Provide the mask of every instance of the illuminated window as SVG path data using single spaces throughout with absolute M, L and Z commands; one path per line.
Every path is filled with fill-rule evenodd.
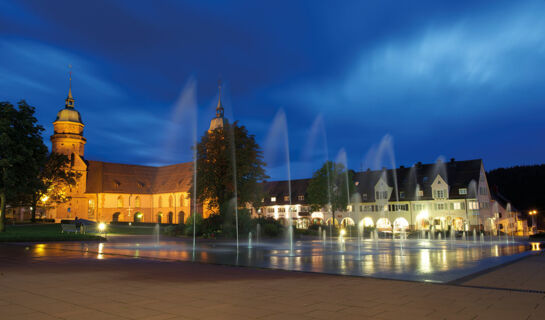
M 271 197 L 271 202 L 276 202 L 276 197 Z
M 455 202 L 453 205 L 453 209 L 456 210 L 460 210 L 461 208 L 461 203 L 459 202 Z
M 459 188 L 459 195 L 467 195 L 467 188 Z
M 275 212 L 274 208 L 270 207 L 268 208 L 267 209 L 267 213 L 274 213 Z
M 289 201 L 289 196 L 284 196 L 284 201 Z
M 285 211 L 286 211 L 284 207 L 280 207 L 279 209 L 278 207 L 278 212 L 281 213 L 285 213 Z
M 304 201 L 304 195 L 299 195 L 298 198 L 298 200 L 302 201 L 303 199 Z

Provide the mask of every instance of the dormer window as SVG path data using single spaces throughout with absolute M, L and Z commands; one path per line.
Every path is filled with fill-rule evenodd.
M 459 195 L 467 195 L 467 188 L 459 188 Z
M 271 202 L 276 202 L 276 197 L 271 197 Z
M 447 198 L 446 197 L 446 195 L 445 190 L 441 189 L 437 190 L 435 190 L 435 197 L 441 199 Z
M 304 195 L 299 195 L 298 198 L 298 200 L 303 201 L 304 199 Z
M 289 196 L 284 196 L 284 201 L 289 201 Z
M 400 198 L 404 199 L 405 197 L 405 192 L 404 191 L 400 191 Z
M 363 193 L 362 195 L 362 199 L 365 201 L 367 201 L 368 197 L 367 193 Z

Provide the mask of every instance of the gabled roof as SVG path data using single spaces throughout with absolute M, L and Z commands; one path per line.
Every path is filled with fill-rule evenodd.
M 289 196 L 289 189 L 288 180 L 281 181 L 271 181 L 263 183 L 263 189 L 266 195 L 263 204 L 268 206 L 269 205 L 289 205 L 290 201 L 285 201 L 284 198 L 285 196 Z M 298 179 L 296 180 L 291 180 L 291 204 L 306 204 L 306 192 L 310 179 Z M 276 202 L 271 202 L 271 197 L 276 197 Z M 299 196 L 304 196 L 304 200 L 299 200 Z
M 357 189 L 360 194 L 367 194 L 367 201 L 371 202 L 375 201 L 375 186 L 382 176 L 389 186 L 394 188 L 389 201 L 401 200 L 399 201 L 410 200 L 412 201 L 417 199 L 428 200 L 432 199 L 432 190 L 431 186 L 439 174 L 446 181 L 449 186 L 449 199 L 466 198 L 466 195 L 459 195 L 459 188 L 468 188 L 468 193 L 471 193 L 468 187 L 472 180 L 479 182 L 482 160 L 476 158 L 476 160 L 441 162 L 440 161 L 432 164 L 417 164 L 410 168 L 402 167 L 395 169 L 397 170 L 387 169 L 379 171 L 368 171 L 355 173 L 354 181 L 357 185 Z M 423 193 L 423 196 L 418 197 L 416 191 L 417 184 Z M 396 181 L 399 194 L 396 195 L 395 189 Z
M 475 194 L 475 190 L 470 190 L 469 185 L 471 181 L 479 182 L 482 160 L 476 160 L 440 162 L 429 164 L 417 164 L 411 168 L 401 167 L 395 170 L 389 169 L 357 172 L 354 177 L 356 189 L 360 195 L 367 194 L 367 199 L 362 202 L 375 202 L 375 186 L 382 177 L 390 187 L 394 188 L 389 201 L 413 201 L 417 199 L 428 200 L 432 199 L 432 190 L 431 186 L 439 173 L 449 186 L 449 199 L 465 199 L 466 195 L 459 195 L 459 188 L 467 188 L 468 198 Z M 264 182 L 264 190 L 267 195 L 264 200 L 264 205 L 287 205 L 290 201 L 284 201 L 284 196 L 288 196 L 288 180 L 281 181 Z M 306 192 L 310 179 L 291 180 L 292 196 L 292 204 L 306 204 Z M 417 184 L 423 192 L 423 196 L 418 197 L 416 191 Z M 305 201 L 298 201 L 298 195 L 305 195 Z M 276 202 L 271 202 L 270 197 L 276 197 Z M 397 181 L 398 195 L 394 190 Z
M 146 194 L 176 192 L 186 192 L 190 189 L 192 173 L 192 163 L 183 163 L 167 166 L 160 167 L 133 165 L 95 161 L 87 161 L 88 167 L 86 186 L 86 193 L 123 193 Z

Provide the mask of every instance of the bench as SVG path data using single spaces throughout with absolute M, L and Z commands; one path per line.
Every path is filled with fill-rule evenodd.
M 61 224 L 62 232 L 62 233 L 67 232 L 77 233 L 77 230 L 75 224 Z

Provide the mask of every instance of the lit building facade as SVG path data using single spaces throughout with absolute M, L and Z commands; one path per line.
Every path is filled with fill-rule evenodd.
M 286 219 L 289 211 L 294 225 L 304 227 L 315 223 L 350 225 L 361 224 L 368 227 L 374 227 L 381 231 L 426 230 L 446 231 L 452 228 L 456 230 L 479 230 L 494 231 L 499 227 L 491 207 L 492 201 L 482 160 L 457 161 L 453 159 L 449 162 L 438 161 L 432 164 L 419 163 L 410 168 L 401 167 L 396 169 L 358 172 L 354 177 L 355 193 L 346 211 L 334 213 L 335 219 L 325 207 L 322 211 L 310 212 L 310 206 L 305 200 L 309 179 L 292 181 L 292 193 L 291 202 L 285 201 L 290 199 L 288 192 L 288 181 L 269 182 L 265 184 L 266 196 L 259 214 L 277 219 Z
M 108 222 L 116 221 L 127 222 L 178 223 L 184 223 L 192 213 L 191 196 L 190 192 L 193 169 L 193 163 L 183 163 L 167 166 L 157 167 L 104 162 L 85 159 L 85 148 L 84 125 L 80 113 L 75 109 L 74 101 L 70 87 L 64 108 L 58 112 L 56 119 L 53 123 L 54 133 L 51 138 L 53 152 L 64 154 L 70 158 L 72 170 L 79 172 L 80 176 L 76 185 L 69 190 L 69 201 L 55 206 L 47 210 L 44 217 L 58 221 L 77 218 Z M 226 121 L 223 116 L 223 108 L 219 99 L 215 117 L 211 122 L 210 130 L 221 128 Z M 203 209 L 203 205 L 198 205 L 196 210 L 205 218 L 211 213 Z

